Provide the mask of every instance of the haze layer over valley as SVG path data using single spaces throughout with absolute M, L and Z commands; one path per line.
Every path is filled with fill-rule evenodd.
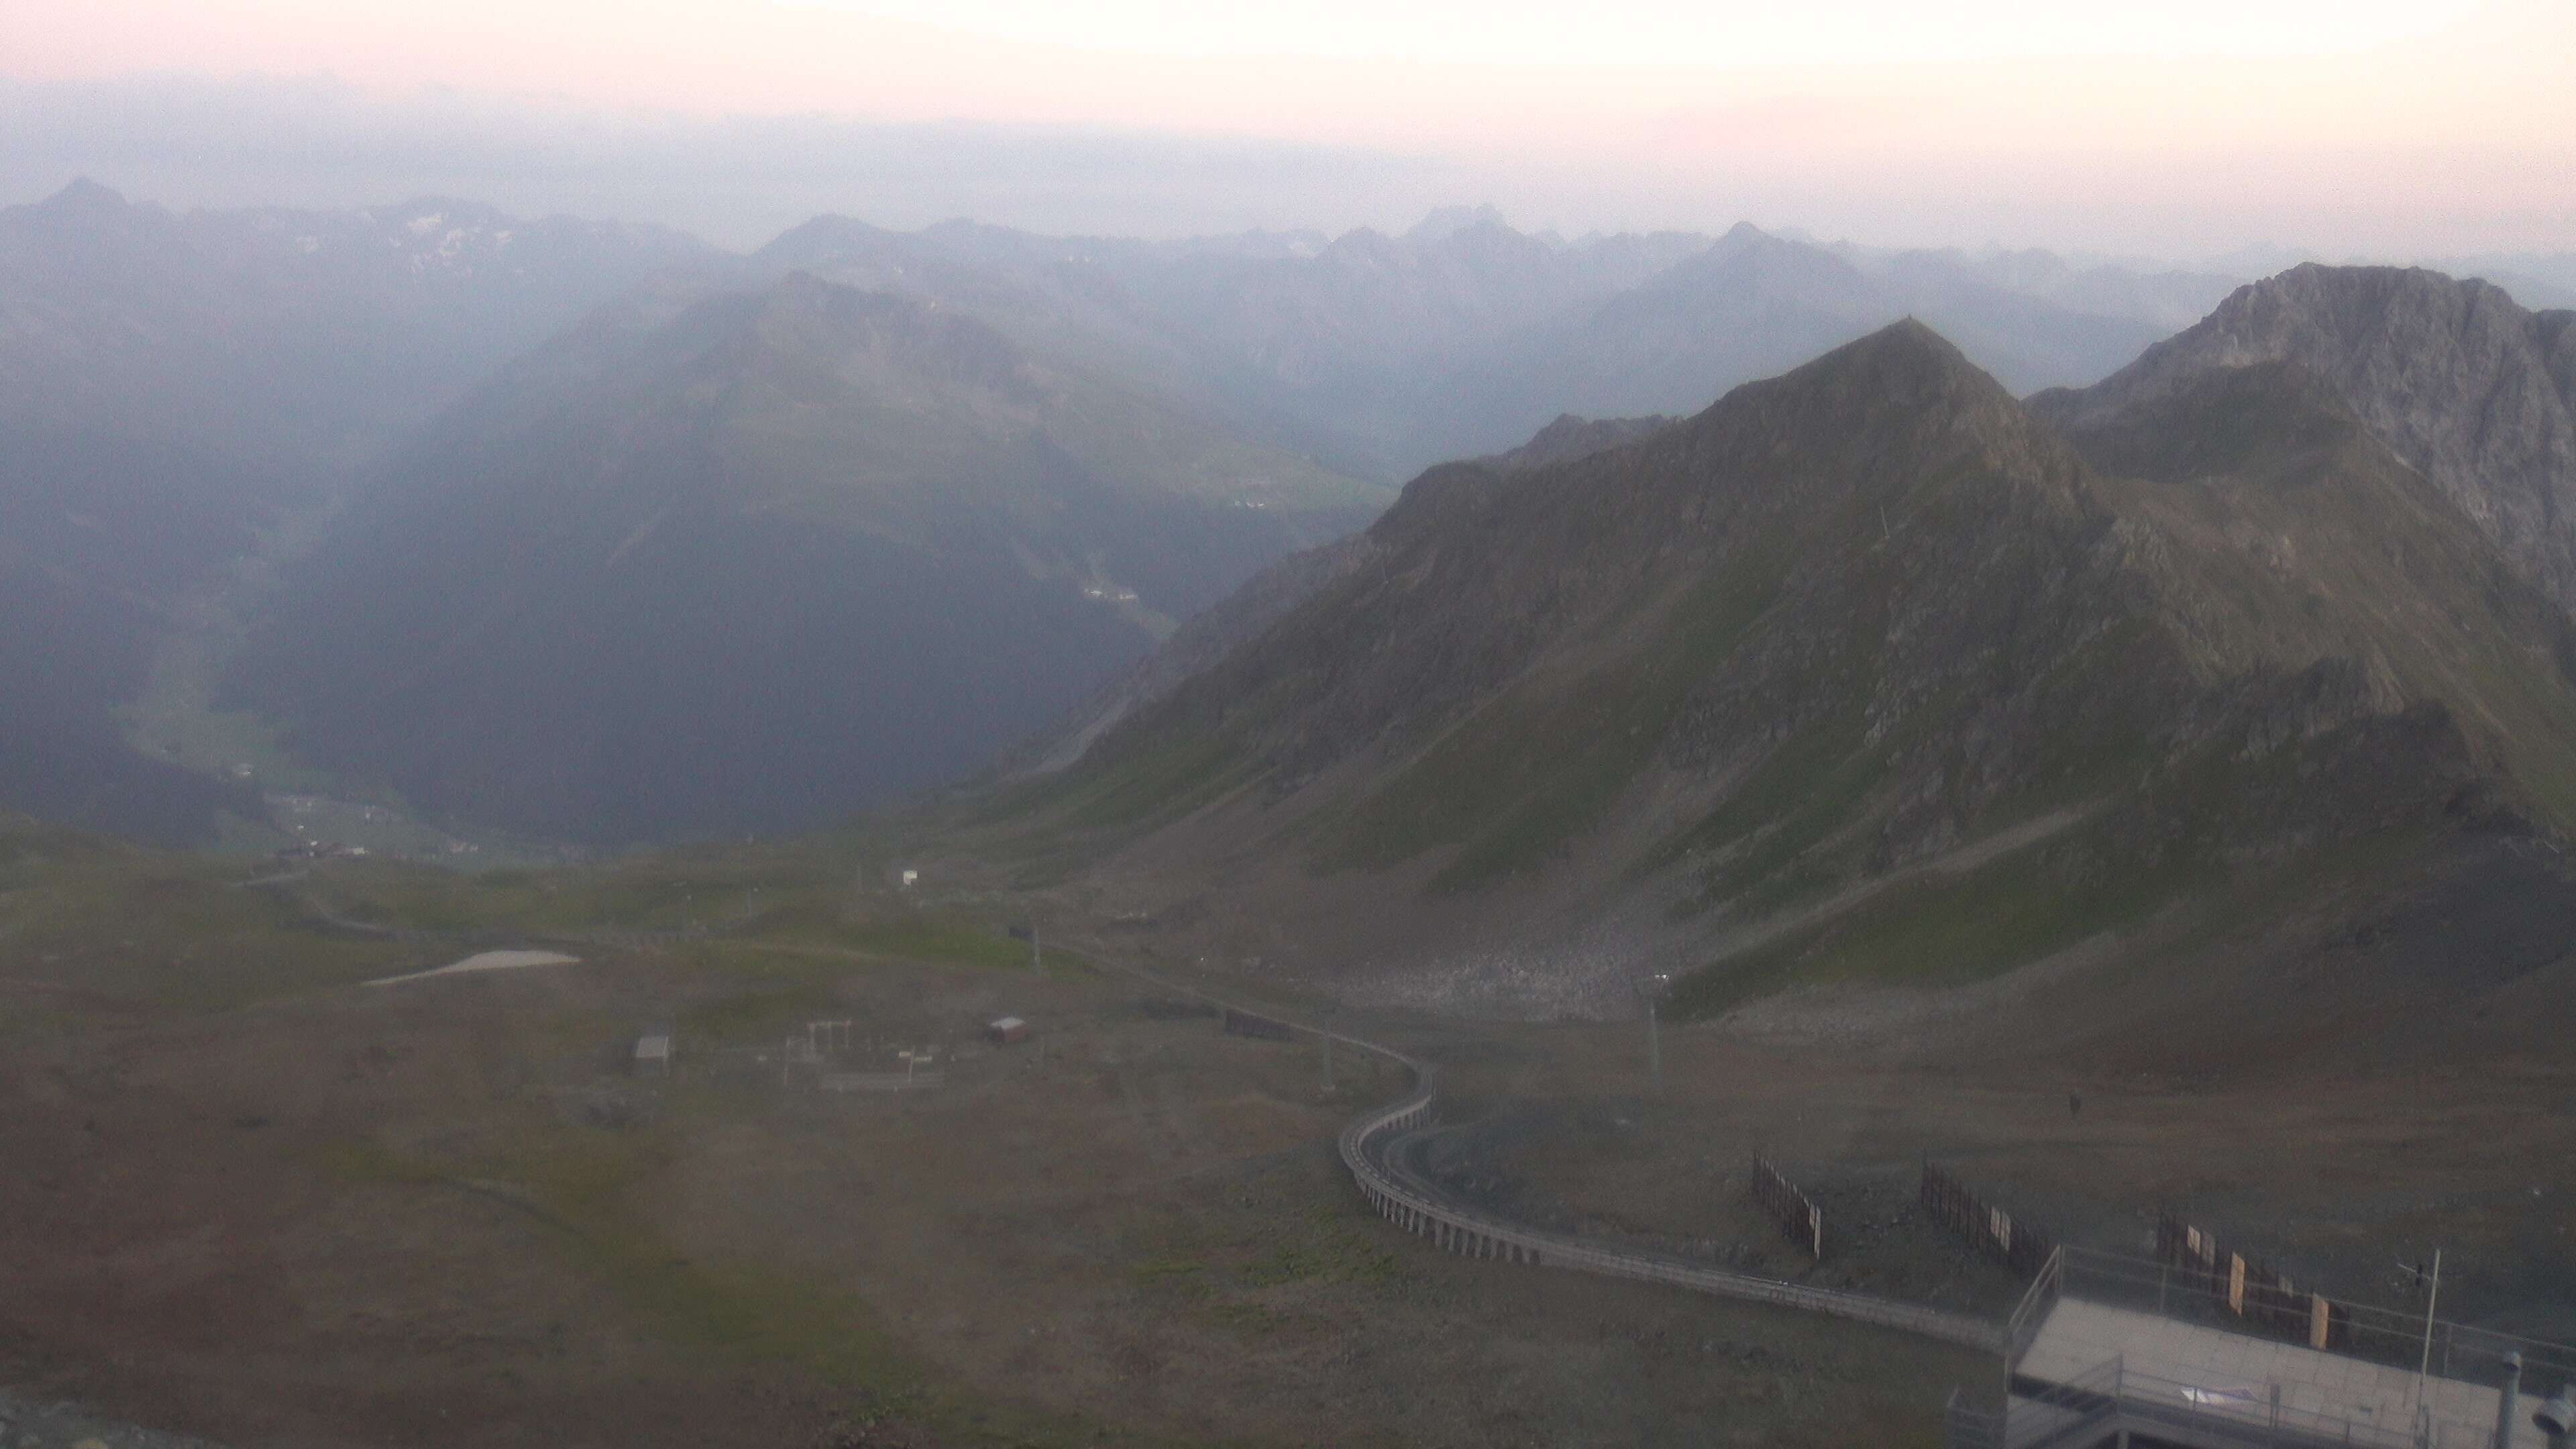
M 2227 289 L 2227 277 L 2016 254 L 1832 249 L 1740 226 L 1722 235 L 1530 236 L 1483 207 L 1442 210 L 1405 234 L 1268 232 L 1177 242 L 1053 238 L 957 221 L 910 233 L 821 217 L 744 256 L 651 228 L 517 217 L 441 199 L 354 212 L 166 211 L 89 182 L 3 214 L 12 535 L 19 691 L 0 798 L 57 818 L 175 841 L 362 840 L 402 851 L 579 847 L 818 826 L 972 774 L 1056 719 L 1267 563 L 1361 528 L 1424 465 L 1511 447 L 1560 414 L 1672 415 L 1911 312 L 1947 329 L 2014 388 L 2094 381 Z
M 2560 1449 L 2576 1421 L 2576 41 L 2571 0 L 1313 1 L 124 0 L 0 6 L 0 1449 L 1560 1449 Z

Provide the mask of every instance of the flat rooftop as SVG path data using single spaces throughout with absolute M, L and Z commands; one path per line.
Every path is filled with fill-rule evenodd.
M 2419 1404 L 2430 1407 L 2437 1447 L 2481 1449 L 2491 1442 L 2500 1388 L 2429 1375 L 2420 1382 L 2412 1370 L 2075 1297 L 2061 1297 L 2051 1304 L 2014 1368 L 2018 1378 L 2052 1384 L 2074 1383 L 2116 1358 L 2121 1361 L 2124 1395 L 2169 1397 L 2175 1409 L 2256 1426 L 2272 1422 L 2274 1386 L 2280 1390 L 2280 1423 L 2329 1438 L 2340 1437 L 2339 1426 L 2353 1426 L 2355 1442 L 2411 1440 Z M 2530 1421 L 2530 1410 L 2558 1386 L 2526 1380 L 2511 1442 L 2513 1449 L 2545 1449 L 2546 1439 Z

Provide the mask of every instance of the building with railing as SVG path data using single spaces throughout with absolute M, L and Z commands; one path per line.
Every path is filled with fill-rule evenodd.
M 1953 1393 L 1948 1416 L 1951 1449 L 2101 1449 L 2105 1446 L 2172 1446 L 2176 1449 L 2304 1449 L 2328 1445 L 2396 1449 L 2544 1449 L 2552 1442 L 2530 1418 L 2539 1398 L 2576 1379 L 2576 1350 L 2432 1318 L 2335 1301 L 2329 1334 L 2290 1333 L 2280 1312 L 2253 1312 L 2240 1278 L 2213 1279 L 2156 1259 L 2061 1247 L 2052 1255 L 2006 1327 L 2003 1411 L 1980 1409 L 1965 1392 Z

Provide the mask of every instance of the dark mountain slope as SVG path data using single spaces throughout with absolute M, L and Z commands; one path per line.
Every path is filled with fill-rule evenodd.
M 255 791 L 206 779 L 128 748 L 115 705 L 140 689 L 148 662 L 148 644 L 187 593 L 207 585 L 218 563 L 250 547 L 253 516 L 241 499 L 258 485 L 208 460 L 142 440 L 111 448 L 101 440 L 28 430 L 0 430 L 0 654 L 0 800 L 51 819 L 168 844 L 210 843 L 220 810 L 255 819 L 263 812 Z
M 1005 773 L 1015 777 L 1053 772 L 1074 764 L 1093 741 L 1119 720 L 1218 664 L 1230 651 L 1261 634 L 1303 603 L 1384 556 L 1375 531 L 1358 531 L 1298 553 L 1269 566 L 1222 601 L 1189 618 L 1148 656 L 1088 699 L 1065 725 L 1029 743 L 1006 762 Z M 1520 447 L 1483 461 L 1487 466 L 1508 473 L 1566 463 L 1645 439 L 1673 423 L 1670 418 L 1586 419 L 1565 413 Z
M 932 304 L 793 276 L 757 293 L 635 297 L 512 368 L 417 442 L 395 474 L 346 518 L 281 601 L 239 675 L 246 697 L 294 724 L 308 750 L 348 771 L 382 770 L 413 803 L 440 815 L 601 842 L 817 825 L 974 768 L 1143 652 L 1168 620 L 1210 604 L 1267 561 L 1366 519 L 1377 491 L 1248 443 L 1173 402 L 1031 353 L 982 323 Z
M 311 508 L 486 369 L 652 270 L 701 258 L 707 249 L 675 233 L 561 219 L 525 221 L 465 203 L 428 201 L 358 212 L 241 211 L 176 214 L 83 181 L 36 205 L 0 208 L 0 620 L 0 802 L 85 826 L 191 845 L 212 839 L 218 809 L 255 817 L 263 810 L 255 790 L 197 776 L 129 747 L 123 715 L 174 618 L 226 585 L 234 568 L 282 518 Z
M 2132 478 L 2108 477 L 1920 324 L 1904 323 L 1721 403 L 1637 445 L 1518 475 L 1461 464 L 1426 473 L 1370 532 L 1378 556 L 1108 735 L 1067 776 L 992 805 L 993 817 L 1051 840 L 1128 841 L 1101 879 L 1161 882 L 1149 907 L 1276 922 L 1269 950 L 1375 960 L 1449 982 L 1451 997 L 1601 1009 L 1616 977 L 1709 964 L 1690 993 L 1703 1010 L 1790 982 L 1897 974 L 1935 982 L 1987 975 L 2180 903 L 2528 821 L 2563 822 L 2576 807 L 2557 762 L 2576 742 L 2576 657 L 2557 612 L 2502 565 L 2462 515 L 2320 390 L 2284 372 L 2246 374 L 2132 421 L 2138 436 L 2198 438 L 2196 462 L 2135 458 Z

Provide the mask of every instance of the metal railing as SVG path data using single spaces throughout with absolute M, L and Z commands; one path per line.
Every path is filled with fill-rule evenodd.
M 2527 1381 L 2556 1384 L 2576 1380 L 2576 1347 L 2533 1339 L 2404 1311 L 2332 1299 L 2331 1337 L 2326 1352 L 2409 1370 L 2424 1368 L 2431 1377 L 2485 1383 L 2501 1380 L 2506 1354 L 2521 1354 Z M 2252 1314 L 2230 1305 L 2226 1276 L 2145 1258 L 2093 1249 L 2064 1248 L 2056 1258 L 2059 1294 L 2152 1311 L 2162 1316 L 2258 1336 L 2312 1342 L 2306 1333 L 2278 1334 Z M 2014 1339 L 2015 1357 L 2027 1341 Z
M 1292 1022 L 1295 1029 L 1381 1057 L 1407 1071 L 1415 1081 L 1412 1091 L 1349 1122 L 1337 1138 L 1338 1153 L 1364 1198 L 1381 1214 L 1456 1251 L 1639 1281 L 1657 1282 L 1718 1296 L 1832 1315 L 1986 1351 L 2005 1346 L 2001 1327 L 1991 1321 L 1926 1307 L 1722 1269 L 1640 1249 L 1609 1247 L 1507 1221 L 1452 1201 L 1433 1184 L 1397 1164 L 1386 1149 L 1432 1118 L 1437 1098 L 1437 1075 L 1431 1066 L 1385 1046 L 1344 1033 Z M 1128 964 L 1116 963 L 1118 970 L 1225 1010 L 1246 1010 L 1241 1004 Z
M 2229 1379 L 2132 1351 L 2064 1380 L 2040 1380 L 2023 1373 L 2025 1357 L 2059 1302 L 2079 1302 L 2126 1309 L 2235 1337 L 2262 1338 L 2260 1324 L 2186 1269 L 2153 1260 L 2094 1250 L 2060 1247 L 2005 1327 L 2007 1403 L 2001 1449 L 2102 1443 L 2110 1424 L 2165 1440 L 2228 1449 L 2305 1449 L 2332 1444 L 2391 1449 L 2490 1443 L 2503 1353 L 2520 1352 L 2546 1383 L 2569 1349 L 2433 1321 L 2388 1310 L 2353 1309 L 2371 1352 L 2355 1352 L 2339 1344 L 2323 1353 L 2425 1374 L 2422 1391 L 2394 1400 L 2344 1397 L 2335 1372 L 2320 1377 L 2292 1366 L 2259 1383 Z M 2438 1373 L 2447 1342 L 2454 1367 L 2474 1361 L 2470 1374 Z M 2462 1401 L 2463 1385 L 2488 1389 Z
M 2062 1247 L 2052 1251 L 2006 1324 L 2003 1339 L 2007 1381 L 2013 1367 L 2028 1348 L 2062 1290 L 2066 1253 Z
M 2005 1449 L 2006 1416 L 2002 1414 L 1978 1409 L 1969 1401 L 1964 1389 L 1954 1387 L 1944 1410 L 1945 1436 L 1948 1449 Z
M 2005 1449 L 2051 1449 L 2079 1442 L 2118 1416 L 2123 1370 L 2122 1360 L 2116 1357 L 2068 1380 L 2009 1401 L 2005 1424 Z
M 1390 1149 L 1430 1117 L 1436 1102 L 1436 1073 L 1427 1065 L 1370 1043 L 1354 1042 L 1408 1068 L 1416 1078 L 1415 1091 L 1350 1123 L 1339 1137 L 1342 1159 L 1366 1198 L 1385 1216 L 1458 1251 L 1633 1280 L 1662 1283 L 1719 1296 L 1820 1313 L 1912 1333 L 1982 1350 L 1998 1350 L 2004 1342 L 2000 1328 L 1990 1321 L 1932 1308 L 1723 1269 L 1648 1250 L 1607 1246 L 1501 1219 L 1451 1200 L 1434 1185 L 1407 1169 Z
M 2239 1449 L 2318 1449 L 2322 1446 L 2354 1446 L 2358 1449 L 2423 1449 L 2427 1441 L 2417 1427 L 2376 1424 L 2329 1412 L 2301 1409 L 2283 1402 L 2278 1385 L 2267 1385 L 2265 1394 L 2219 1390 L 2143 1370 L 2116 1358 L 2062 1385 L 2014 1400 L 2008 1411 L 2004 1449 L 2055 1449 L 2060 1446 L 2095 1442 L 2115 1426 L 2161 1428 L 2191 1443 Z

